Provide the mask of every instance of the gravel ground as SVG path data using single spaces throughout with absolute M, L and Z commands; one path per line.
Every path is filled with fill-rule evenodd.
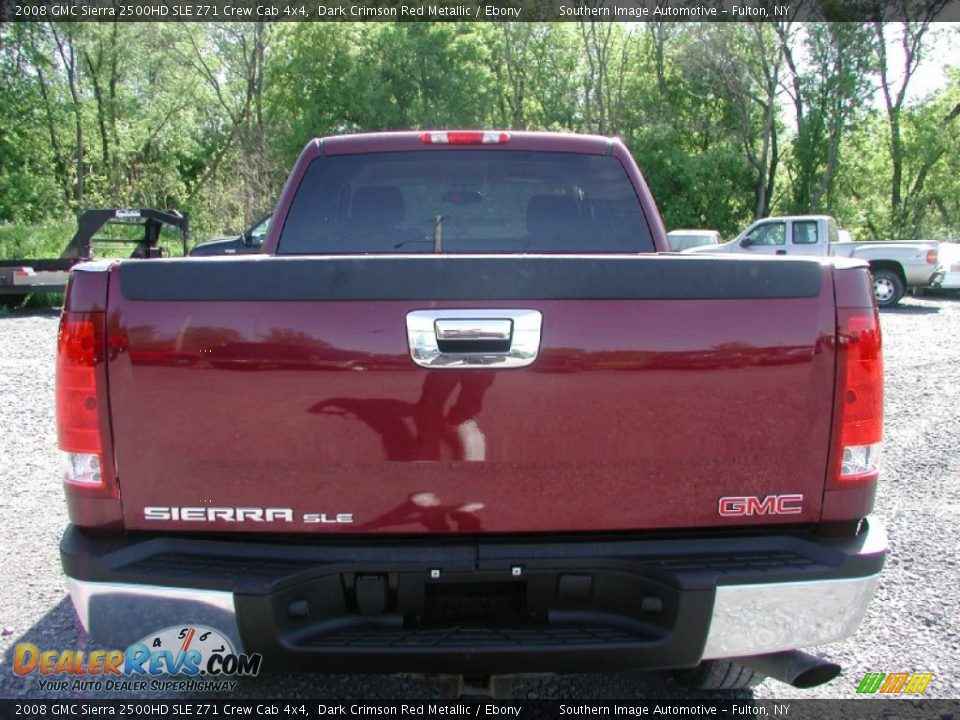
M 951 298 L 909 299 L 898 309 L 882 312 L 887 377 L 885 467 L 876 510 L 887 526 L 892 548 L 877 594 L 856 637 L 822 650 L 844 666 L 844 674 L 828 685 L 803 692 L 770 679 L 738 698 L 851 698 L 864 672 L 924 671 L 936 674 L 924 695 L 939 698 L 960 698 L 960 582 L 960 454 L 956 440 L 960 419 L 960 301 Z M 28 641 L 42 648 L 83 649 L 89 645 L 65 593 L 56 547 L 67 519 L 60 487 L 53 414 L 53 375 L 57 311 L 35 310 L 0 314 L 0 592 L 0 698 L 66 697 L 39 690 L 35 677 L 18 678 L 10 668 L 15 644 Z M 242 683 L 230 698 L 253 697 L 407 698 L 444 697 L 451 686 L 404 677 L 362 677 L 270 674 Z M 575 699 L 687 697 L 688 693 L 671 676 L 660 672 L 565 676 L 546 681 L 521 683 L 514 690 L 517 695 Z M 99 694 L 76 692 L 73 696 L 92 698 Z

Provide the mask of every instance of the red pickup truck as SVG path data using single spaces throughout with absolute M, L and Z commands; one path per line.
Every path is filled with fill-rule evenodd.
M 708 258 L 670 253 L 655 204 L 627 148 L 614 138 L 565 134 L 467 131 L 382 133 L 314 139 L 301 154 L 282 194 L 261 255 L 91 263 L 76 268 L 68 288 L 58 341 L 57 392 L 59 443 L 67 458 L 65 489 L 71 522 L 61 542 L 62 562 L 79 617 L 94 640 L 120 645 L 177 622 L 204 623 L 264 659 L 264 667 L 344 672 L 500 673 L 693 667 L 701 687 L 735 687 L 764 673 L 802 686 L 824 681 L 840 669 L 795 650 L 847 638 L 859 626 L 887 554 L 884 530 L 871 516 L 882 431 L 881 333 L 866 263 L 843 259 Z

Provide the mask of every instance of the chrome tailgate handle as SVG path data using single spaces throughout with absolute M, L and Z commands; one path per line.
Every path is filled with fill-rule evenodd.
M 409 348 L 413 361 L 420 366 L 440 369 L 489 368 L 515 368 L 528 366 L 534 362 L 539 352 L 541 335 L 542 315 L 537 310 L 471 309 L 449 309 L 445 310 L 421 310 L 409 312 L 406 317 Z
M 473 319 L 457 318 L 455 319 L 435 319 L 435 334 L 438 341 L 497 341 L 510 343 L 512 332 L 512 319 L 497 319 L 479 318 Z

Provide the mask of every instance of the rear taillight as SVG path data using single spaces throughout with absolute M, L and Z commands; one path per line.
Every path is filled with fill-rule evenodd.
M 836 480 L 840 483 L 875 481 L 878 475 L 883 426 L 883 370 L 881 333 L 876 309 L 845 309 L 838 309 L 838 380 L 837 422 L 839 429 L 839 440 L 837 444 Z
M 934 249 L 927 252 L 926 259 L 927 264 L 937 264 L 938 260 L 938 250 Z
M 106 479 L 102 436 L 103 418 L 98 379 L 102 377 L 105 345 L 103 313 L 65 312 L 61 318 L 58 338 L 56 376 L 56 397 L 58 444 L 66 456 L 65 480 L 68 485 L 113 493 L 115 489 Z
M 484 131 L 435 131 L 421 133 L 420 140 L 426 144 L 442 144 L 459 145 L 482 144 L 507 144 L 510 139 L 509 133 Z

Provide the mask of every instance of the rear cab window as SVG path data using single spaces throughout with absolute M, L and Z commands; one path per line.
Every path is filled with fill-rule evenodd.
M 280 236 L 277 253 L 284 255 L 307 254 L 424 253 L 632 253 L 655 251 L 649 225 L 624 167 L 616 157 L 558 152 L 445 150 L 425 152 L 391 152 L 319 157 L 311 162 L 294 197 Z
M 795 221 L 791 224 L 793 225 L 792 236 L 792 243 L 796 245 L 814 245 L 818 243 L 818 221 Z

